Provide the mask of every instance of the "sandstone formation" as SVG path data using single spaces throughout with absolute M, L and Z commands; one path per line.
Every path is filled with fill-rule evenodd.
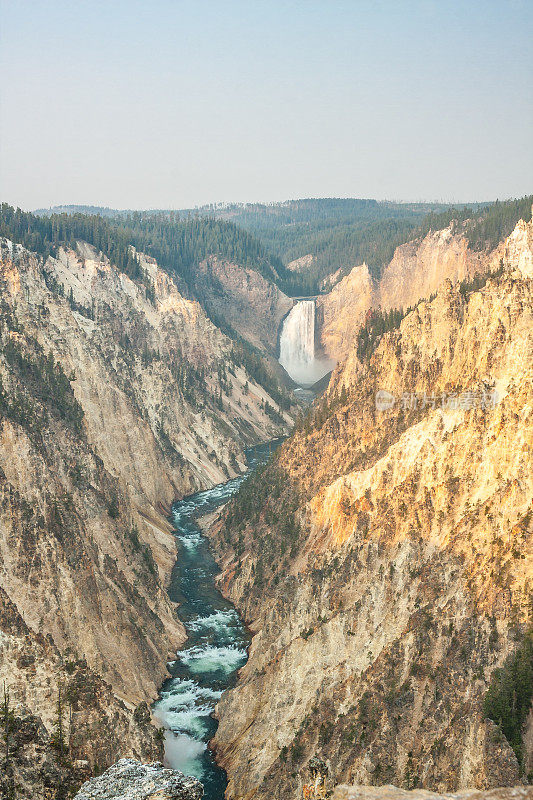
M 517 785 L 532 771 L 531 724 L 523 731 L 521 763 L 500 729 L 483 715 L 483 701 L 495 669 L 518 647 L 531 620 L 533 577 L 532 453 L 533 435 L 533 224 L 520 223 L 498 251 L 504 268 L 490 276 L 494 263 L 490 254 L 485 261 L 486 282 L 473 292 L 446 279 L 432 300 L 419 303 L 396 330 L 384 335 L 363 370 L 353 350 L 334 375 L 328 391 L 309 418 L 283 446 L 274 462 L 227 509 L 226 518 L 210 532 L 224 568 L 219 585 L 244 613 L 254 633 L 249 659 L 235 688 L 224 695 L 217 708 L 220 724 L 214 742 L 218 759 L 229 775 L 228 798 L 298 800 L 311 756 L 325 760 L 335 783 L 415 785 L 441 792 Z
M 74 800 L 156 800 L 199 800 L 203 795 L 203 787 L 195 778 L 187 777 L 180 772 L 164 768 L 161 763 L 142 764 L 131 759 L 123 759 L 110 768 L 102 775 L 85 783 L 76 795 Z

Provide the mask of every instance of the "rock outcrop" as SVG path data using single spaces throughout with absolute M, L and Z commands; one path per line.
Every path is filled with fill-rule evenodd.
M 361 365 L 353 351 L 334 375 L 327 394 L 279 452 L 274 462 L 227 508 L 226 519 L 211 531 L 223 568 L 219 584 L 244 613 L 255 635 L 236 688 L 225 694 L 218 706 L 219 726 L 214 742 L 218 759 L 229 775 L 228 798 L 298 800 L 310 758 L 317 756 L 329 765 L 332 779 L 338 783 L 414 785 L 441 792 L 517 785 L 529 761 L 527 735 L 515 753 L 500 729 L 483 715 L 483 701 L 495 669 L 515 650 L 531 622 L 533 574 L 533 481 L 530 468 L 533 444 L 533 289 L 531 277 L 533 224 L 520 223 L 501 248 L 502 269 L 470 294 L 446 280 L 433 300 L 420 303 L 393 332 L 384 335 L 367 363 Z
M 404 790 L 392 785 L 384 786 L 339 786 L 335 788 L 331 800 L 528 800 L 533 797 L 533 787 L 521 786 L 508 788 L 502 787 L 483 791 L 479 790 L 471 790 L 450 794 L 440 794 L 420 789 Z
M 86 782 L 75 796 L 74 800 L 156 800 L 200 800 L 203 795 L 203 787 L 195 778 L 187 777 L 180 772 L 164 768 L 161 763 L 142 764 L 130 759 L 122 759 L 101 775 Z
M 313 265 L 315 261 L 315 257 L 311 254 L 307 254 L 291 261 L 287 265 L 287 269 L 293 272 L 300 273 L 304 273 L 310 270 Z

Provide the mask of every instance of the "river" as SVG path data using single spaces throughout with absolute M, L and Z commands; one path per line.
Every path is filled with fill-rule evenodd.
M 172 600 L 179 604 L 178 615 L 186 629 L 188 637 L 182 650 L 177 652 L 175 661 L 168 664 L 170 676 L 161 688 L 159 698 L 153 705 L 154 718 L 165 730 L 165 755 L 168 765 L 200 780 L 204 784 L 205 800 L 223 800 L 227 781 L 225 772 L 216 763 L 207 745 L 218 726 L 211 713 L 223 692 L 235 683 L 237 670 L 246 662 L 250 636 L 233 606 L 222 597 L 215 584 L 218 567 L 212 555 L 208 541 L 197 524 L 197 519 L 224 504 L 237 490 L 247 474 L 268 459 L 270 452 L 279 444 L 280 440 L 250 449 L 247 453 L 248 472 L 225 483 L 173 503 L 172 514 L 178 545 L 178 558 L 173 571 L 169 593 Z

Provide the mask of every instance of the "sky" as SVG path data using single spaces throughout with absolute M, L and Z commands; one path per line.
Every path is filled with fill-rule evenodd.
M 215 202 L 267 202 L 305 197 L 363 197 L 380 199 L 468 201 L 522 196 L 533 191 L 533 0 L 151 0 L 0 0 L 0 199 L 28 210 L 60 204 L 89 204 L 123 208 L 184 208 Z

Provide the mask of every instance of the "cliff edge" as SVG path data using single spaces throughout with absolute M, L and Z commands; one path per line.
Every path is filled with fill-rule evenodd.
M 110 768 L 105 773 L 86 782 L 75 796 L 74 800 L 155 800 L 200 800 L 203 796 L 203 787 L 195 778 L 187 777 L 180 772 L 164 768 L 161 763 L 142 764 L 132 759 L 122 759 Z

